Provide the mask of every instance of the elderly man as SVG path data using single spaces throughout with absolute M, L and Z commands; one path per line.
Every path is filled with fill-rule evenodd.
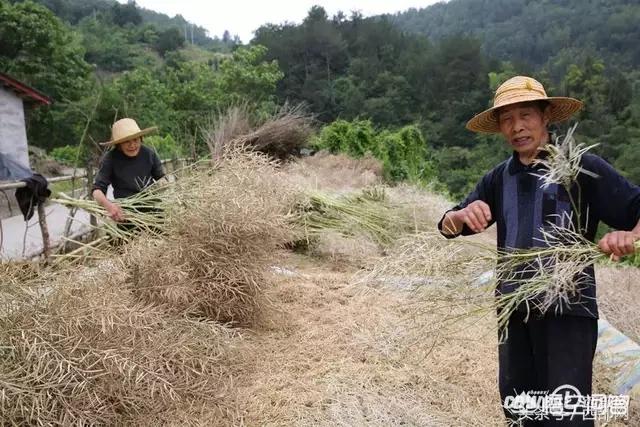
M 592 154 L 582 155 L 582 168 L 593 173 L 582 173 L 568 193 L 562 185 L 543 186 L 539 174 L 544 173 L 542 165 L 534 161 L 545 154 L 544 145 L 552 143 L 548 128 L 551 123 L 567 120 L 582 107 L 582 102 L 571 98 L 547 96 L 544 87 L 531 77 L 517 76 L 506 81 L 496 90 L 493 107 L 473 117 L 467 124 L 468 129 L 475 132 L 500 133 L 513 150 L 513 155 L 486 174 L 467 198 L 444 215 L 438 226 L 442 234 L 448 238 L 479 233 L 496 222 L 498 248 L 505 251 L 530 248 L 545 245 L 540 232 L 551 223 L 557 224 L 571 214 L 576 226 L 588 240 L 594 241 L 599 221 L 617 230 L 607 234 L 598 242 L 601 250 L 615 259 L 634 252 L 634 242 L 640 238 L 640 188 L 630 183 L 601 158 Z M 545 313 L 529 312 L 527 307 L 519 307 L 510 318 L 504 341 L 499 344 L 499 389 L 507 418 L 512 421 L 520 420 L 525 425 L 559 425 L 592 426 L 593 422 L 581 416 L 559 418 L 548 416 L 546 420 L 521 420 L 521 414 L 510 412 L 508 403 L 517 395 L 530 392 L 554 393 L 557 389 L 587 396 L 592 392 L 592 366 L 597 340 L 597 311 L 594 270 L 591 266 L 584 273 L 580 291 L 571 302 L 560 310 L 551 310 Z M 498 294 L 514 291 L 513 284 L 499 283 Z

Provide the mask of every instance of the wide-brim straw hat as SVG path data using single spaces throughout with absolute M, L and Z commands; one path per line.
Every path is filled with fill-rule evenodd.
M 499 108 L 518 103 L 543 100 L 549 102 L 550 106 L 550 123 L 560 122 L 566 120 L 583 107 L 582 101 L 573 98 L 565 97 L 548 97 L 542 84 L 533 78 L 524 76 L 517 76 L 507 80 L 496 90 L 492 107 L 478 114 L 466 123 L 466 128 L 474 132 L 491 133 L 500 133 L 500 128 L 496 112 Z
M 130 118 L 124 118 L 117 121 L 112 125 L 111 134 L 111 138 L 109 141 L 101 143 L 103 145 L 116 145 L 144 135 L 148 134 L 157 130 L 155 126 L 144 129 L 141 130 L 136 121 Z

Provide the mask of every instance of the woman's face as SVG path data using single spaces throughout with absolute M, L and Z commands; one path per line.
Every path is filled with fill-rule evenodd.
M 120 149 L 125 155 L 129 157 L 133 157 L 137 156 L 140 150 L 142 142 L 142 139 L 139 137 L 124 142 L 117 145 Z

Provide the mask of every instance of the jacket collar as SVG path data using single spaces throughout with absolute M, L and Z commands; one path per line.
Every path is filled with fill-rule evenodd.
M 535 171 L 539 170 L 544 167 L 535 161 L 528 165 L 524 165 L 520 160 L 517 152 L 513 151 L 511 160 L 508 166 L 508 170 L 511 175 L 514 175 L 518 173 Z M 549 156 L 549 152 L 543 149 L 538 152 L 536 159 L 545 159 Z M 548 144 L 552 144 L 553 139 L 551 139 L 551 134 Z

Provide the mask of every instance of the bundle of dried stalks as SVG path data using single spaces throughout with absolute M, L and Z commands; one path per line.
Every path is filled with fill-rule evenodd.
M 557 313 L 569 308 L 573 304 L 580 304 L 585 301 L 576 299 L 581 289 L 590 284 L 590 278 L 584 271 L 598 261 L 607 259 L 607 255 L 602 252 L 598 246 L 570 227 L 549 225 L 549 230 L 541 230 L 546 247 L 500 253 L 496 273 L 496 279 L 510 284 L 516 288 L 514 292 L 502 295 L 497 300 L 498 307 L 504 311 L 499 317 L 499 324 L 506 324 L 508 316 L 519 306 L 526 305 L 528 310 L 544 313 L 552 309 Z M 636 250 L 640 250 L 640 242 L 635 243 Z
M 277 258 L 279 248 L 294 239 L 294 229 L 289 213 L 295 194 L 274 163 L 263 154 L 235 149 L 228 150 L 212 169 L 198 171 L 178 181 L 167 191 L 165 200 L 172 200 L 172 206 L 166 205 L 166 221 L 161 239 L 141 239 L 128 249 L 126 257 L 130 262 L 131 279 L 136 294 L 144 301 L 161 305 L 169 310 L 237 324 L 250 323 L 265 302 L 262 297 L 261 288 L 266 282 L 265 273 Z
M 384 258 L 376 260 L 371 271 L 361 276 L 360 283 L 373 284 L 383 288 L 399 289 L 412 294 L 407 309 L 419 324 L 423 324 L 424 334 L 437 334 L 444 328 L 452 330 L 457 328 L 466 329 L 483 317 L 491 318 L 495 316 L 497 302 L 494 295 L 495 281 L 491 278 L 487 280 L 485 272 L 495 267 L 495 251 L 491 251 L 485 243 L 476 240 L 462 245 L 432 232 L 411 235 L 399 240 Z M 430 318 L 430 322 L 423 322 L 425 316 Z
M 216 124 L 222 128 L 204 132 L 209 135 L 207 143 L 212 150 L 211 154 L 214 159 L 229 147 L 246 146 L 262 152 L 279 159 L 285 159 L 299 152 L 303 148 L 312 132 L 312 118 L 306 113 L 301 105 L 292 107 L 285 104 L 275 114 L 256 129 L 242 135 L 229 139 L 221 137 L 233 133 L 225 129 L 240 130 L 239 124 L 247 123 L 242 118 L 242 112 L 232 109 Z
M 158 233 L 164 226 L 164 216 L 163 205 L 167 204 L 165 192 L 167 185 L 163 183 L 156 183 L 143 191 L 129 197 L 118 200 L 118 204 L 125 213 L 127 227 L 123 227 L 110 219 L 106 209 L 94 200 L 77 199 L 60 192 L 57 198 L 51 201 L 72 208 L 78 208 L 103 220 L 97 227 L 111 237 L 123 241 L 130 241 L 142 231 L 146 231 L 150 233 Z
M 396 236 L 399 230 L 403 228 L 403 218 L 394 215 L 394 210 L 387 203 L 384 189 L 380 187 L 373 187 L 354 194 L 333 195 L 319 192 L 307 192 L 306 197 L 298 206 L 299 216 L 298 223 L 304 228 L 307 240 L 312 239 L 327 232 L 334 232 L 348 237 L 352 236 L 365 235 L 380 245 L 389 245 Z
M 212 158 L 217 159 L 222 156 L 225 147 L 229 142 L 242 135 L 248 134 L 251 130 L 250 119 L 250 113 L 246 104 L 241 104 L 232 106 L 223 114 L 218 115 L 218 117 L 214 119 L 202 130 Z
M 492 316 L 497 313 L 497 329 L 504 330 L 513 312 L 518 309 L 525 309 L 531 313 L 561 312 L 571 308 L 572 304 L 583 303 L 576 297 L 585 283 L 584 269 L 598 261 L 607 258 L 596 245 L 571 229 L 551 226 L 552 230 L 543 232 L 547 247 L 516 251 L 495 251 L 492 246 L 473 239 L 455 241 L 447 240 L 435 233 L 420 233 L 402 240 L 390 252 L 389 256 L 375 264 L 375 268 L 364 277 L 367 282 L 372 280 L 385 284 L 390 282 L 399 283 L 408 289 L 419 292 L 416 299 L 423 310 L 435 313 L 451 314 L 442 317 L 443 322 L 457 322 L 480 315 Z M 499 284 L 511 286 L 512 292 L 496 295 L 495 291 Z
M 0 316 L 0 419 L 8 425 L 129 425 L 144 420 L 148 423 L 161 422 L 164 414 L 174 411 L 178 406 L 189 404 L 196 410 L 200 406 L 217 406 L 225 388 L 222 376 L 223 356 L 221 345 L 229 334 L 224 328 L 213 323 L 199 322 L 168 316 L 160 310 L 137 302 L 122 282 L 122 268 L 113 265 L 100 268 L 92 274 L 76 274 L 71 271 L 59 271 L 46 276 L 50 286 L 33 293 L 35 283 L 23 283 L 24 296 L 19 303 Z

